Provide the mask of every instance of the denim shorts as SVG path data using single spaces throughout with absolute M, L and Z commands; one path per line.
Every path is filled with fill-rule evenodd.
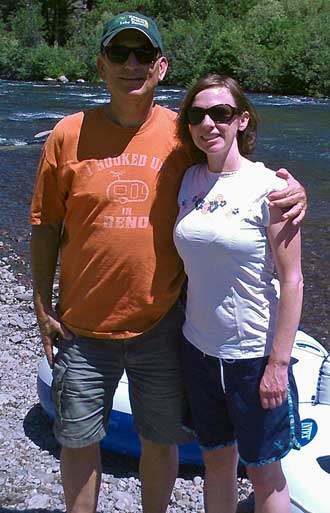
M 122 374 L 126 370 L 131 407 L 136 431 L 145 438 L 158 443 L 171 444 L 188 442 L 191 437 L 182 427 L 182 422 L 187 406 L 187 401 L 183 383 L 180 348 L 182 341 L 182 326 L 184 315 L 181 307 L 175 306 L 154 328 L 134 338 L 115 340 L 99 340 L 76 335 L 71 341 L 60 341 L 53 372 L 53 384 L 52 388 L 56 414 L 54 429 L 55 436 L 61 445 L 74 448 L 87 446 L 100 441 L 106 433 L 115 391 Z
M 241 462 L 246 465 L 257 466 L 267 464 L 282 458 L 293 448 L 300 449 L 300 422 L 298 410 L 298 393 L 292 370 L 292 363 L 289 368 L 288 398 L 282 405 L 274 409 L 263 409 L 259 397 L 259 385 L 269 357 L 245 359 L 225 360 L 206 355 L 185 339 L 182 346 L 184 375 L 191 409 L 191 417 L 185 425 L 195 431 L 202 450 L 211 450 L 237 444 Z

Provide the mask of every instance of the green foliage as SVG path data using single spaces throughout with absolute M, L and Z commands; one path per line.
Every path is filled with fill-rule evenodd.
M 94 81 L 98 79 L 95 65 L 103 24 L 112 16 L 124 11 L 137 11 L 156 18 L 163 34 L 166 53 L 170 64 L 165 83 L 169 85 L 187 86 L 201 75 L 212 70 L 227 73 L 239 79 L 244 87 L 252 91 L 264 91 L 288 94 L 330 95 L 330 0 L 203 0 L 161 0 L 90 0 L 84 3 L 73 0 L 2 0 L 0 7 L 0 78 L 35 79 L 65 74 L 71 81 L 79 77 Z
M 252 8 L 243 19 L 243 26 L 245 35 L 253 45 L 257 46 L 261 45 L 267 48 L 273 48 L 282 44 L 283 34 L 287 27 L 287 20 L 282 3 L 278 0 L 263 0 Z
M 41 10 L 45 23 L 45 34 L 48 44 L 56 46 L 58 45 L 63 46 L 71 36 L 73 23 L 73 15 L 75 11 L 75 0 L 41 0 Z
M 71 53 L 73 57 L 84 64 L 85 68 L 85 73 L 80 77 L 93 81 L 97 81 L 96 58 L 100 50 L 100 41 L 104 23 L 113 15 L 108 11 L 104 11 L 100 16 L 100 11 L 92 10 L 87 12 L 77 20 L 70 40 L 66 47 Z
M 0 28 L 0 77 L 2 78 L 15 79 L 17 76 L 17 71 L 19 68 L 21 60 L 22 50 L 19 43 L 15 38 L 8 36 L 6 32 Z
M 202 21 L 206 19 L 210 13 L 214 11 L 214 5 L 216 3 L 212 0 L 205 0 L 201 2 L 198 0 L 190 0 L 173 2 L 172 0 L 164 0 L 161 2 L 154 1 L 154 7 L 150 9 L 150 15 L 155 17 L 159 20 L 163 22 L 163 25 L 168 27 L 176 20 L 181 20 L 188 26 L 195 21 Z
M 283 4 L 288 17 L 294 22 L 295 21 L 299 23 L 302 21 L 305 22 L 307 18 L 314 17 L 322 16 L 327 13 L 329 14 L 330 10 L 330 4 L 329 0 L 282 0 L 281 4 Z
M 96 6 L 95 6 L 98 11 L 110 11 L 114 15 L 127 11 L 135 11 L 151 15 L 150 12 L 153 8 L 154 4 L 154 0 L 146 0 L 142 3 L 141 0 L 111 0 L 113 1 L 105 0 L 96 0 Z
M 9 17 L 15 12 L 22 7 L 26 7 L 26 0 L 16 0 L 15 2 L 12 0 L 1 0 L 0 7 L 0 19 L 6 22 Z
M 202 57 L 205 47 L 205 35 L 202 22 L 195 20 L 189 24 L 179 19 L 174 21 L 168 29 L 163 29 L 165 52 L 169 61 L 169 68 L 165 83 L 180 85 L 187 84 L 192 80 L 196 79 L 203 73 L 203 61 Z M 199 58 L 195 58 L 198 54 Z
M 41 15 L 41 10 L 39 5 L 27 5 L 20 8 L 14 13 L 13 12 L 9 18 L 12 34 L 20 43 L 21 46 L 28 47 L 34 47 L 43 42 L 42 34 L 44 21 Z
M 244 47 L 241 51 L 238 58 L 239 63 L 237 67 L 237 78 L 247 90 L 258 92 L 269 92 L 278 91 L 278 78 L 280 66 L 280 59 L 276 52 L 270 50 L 263 46 L 254 46 L 248 43 Z
M 330 35 L 329 31 L 330 15 L 330 11 L 321 17 L 313 18 L 310 17 L 306 19 L 304 24 L 297 24 L 289 35 L 288 42 L 285 48 L 282 64 L 281 77 L 281 90 L 291 94 L 324 95 L 330 96 Z
M 214 72 L 224 73 L 236 77 L 239 67 L 239 62 L 238 57 L 245 45 L 245 41 L 241 29 L 241 27 L 237 21 L 227 21 L 225 17 L 210 18 L 208 25 L 213 34 L 212 39 L 208 41 L 207 53 L 205 59 L 203 73 Z
M 74 58 L 69 50 L 59 47 L 50 47 L 45 44 L 43 44 L 34 49 L 27 49 L 21 62 L 20 65 L 17 78 L 23 80 L 41 80 L 47 77 L 55 78 L 61 75 L 70 76 L 71 79 L 74 80 L 85 74 L 86 70 L 84 64 L 79 62 Z

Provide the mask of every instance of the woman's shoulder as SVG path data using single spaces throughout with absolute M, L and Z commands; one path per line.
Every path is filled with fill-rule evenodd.
M 196 163 L 198 164 L 194 164 L 188 167 L 185 172 L 184 177 L 186 180 L 190 180 L 194 178 L 193 177 L 197 175 L 200 176 L 201 172 L 205 169 L 207 168 L 207 167 L 206 163 Z
M 251 183 L 255 186 L 259 188 L 264 189 L 267 194 L 274 190 L 281 190 L 287 186 L 287 181 L 277 176 L 274 170 L 266 166 L 263 162 L 257 161 L 251 161 L 245 158 L 241 167 L 249 173 L 244 174 L 247 182 Z
M 183 195 L 191 193 L 193 191 L 204 183 L 204 178 L 203 167 L 206 164 L 195 164 L 187 168 L 183 176 L 180 189 L 179 198 Z

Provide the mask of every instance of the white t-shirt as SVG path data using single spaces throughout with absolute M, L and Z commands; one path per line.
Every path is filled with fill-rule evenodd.
M 180 210 L 174 229 L 174 242 L 183 261 L 188 279 L 186 318 L 183 330 L 186 338 L 195 346 L 206 354 L 223 358 L 247 358 L 263 356 L 270 353 L 274 333 L 277 302 L 276 292 L 272 283 L 274 266 L 266 231 L 269 221 L 269 210 L 267 196 L 271 191 L 283 189 L 286 185 L 285 180 L 279 178 L 261 163 L 254 163 L 242 158 L 241 169 L 232 173 L 214 173 L 209 171 L 206 163 L 190 167 L 184 176 L 178 199 Z

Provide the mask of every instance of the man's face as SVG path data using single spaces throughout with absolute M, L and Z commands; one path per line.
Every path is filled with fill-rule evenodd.
M 141 64 L 136 58 L 134 53 L 130 52 L 126 61 L 122 63 L 111 62 L 106 54 L 99 57 L 97 63 L 98 69 L 100 76 L 106 83 L 111 93 L 113 100 L 121 96 L 144 97 L 150 95 L 152 96 L 155 88 L 160 80 L 164 77 L 168 66 L 166 58 L 162 56 L 156 57 L 155 61 L 145 64 Z M 152 48 L 151 41 L 139 31 L 133 30 L 124 30 L 111 40 L 110 46 L 122 46 L 130 48 L 137 48 L 141 47 L 148 48 Z

